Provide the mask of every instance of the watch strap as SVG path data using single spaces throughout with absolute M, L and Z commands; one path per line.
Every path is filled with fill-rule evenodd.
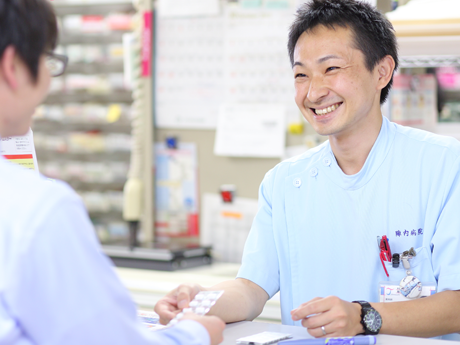
M 356 303 L 360 304 L 362 308 L 361 311 L 361 321 L 360 321 L 364 330 L 364 332 L 362 333 L 358 333 L 361 335 L 375 335 L 376 333 L 369 330 L 364 320 L 366 311 L 370 309 L 374 309 L 375 310 L 370 304 L 369 302 L 361 300 L 356 300 L 358 301 L 352 301 L 352 303 Z
M 360 304 L 363 308 L 372 308 L 372 307 L 369 302 L 361 300 L 356 300 L 358 301 L 354 301 L 351 303 L 356 303 Z

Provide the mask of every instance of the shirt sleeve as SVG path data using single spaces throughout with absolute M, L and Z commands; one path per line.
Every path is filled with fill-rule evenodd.
M 102 253 L 92 225 L 80 199 L 72 195 L 57 202 L 39 224 L 29 224 L 34 228 L 22 251 L 12 263 L 14 273 L 7 280 L 9 286 L 5 289 L 4 301 L 9 313 L 23 333 L 33 344 L 66 345 L 134 344 L 138 345 L 149 344 L 175 345 L 180 344 L 207 345 L 210 341 L 207 331 L 201 324 L 189 320 L 180 322 L 174 327 L 157 332 L 150 332 L 138 321 L 136 307 L 130 297 L 129 293 L 118 278 L 108 258 Z
M 259 189 L 258 210 L 253 222 L 252 226 L 245 244 L 242 260 L 242 265 L 238 273 L 237 278 L 244 278 L 255 283 L 265 290 L 271 299 L 279 290 L 279 264 L 276 245 L 273 230 L 272 205 L 272 192 L 271 179 L 274 172 L 272 169 L 265 177 Z
M 444 202 L 436 226 L 436 230 L 431 242 L 432 252 L 432 262 L 434 274 L 438 281 L 438 292 L 446 290 L 460 290 L 460 217 L 459 213 L 460 207 L 460 158 L 458 158 L 446 178 L 446 189 L 444 193 Z

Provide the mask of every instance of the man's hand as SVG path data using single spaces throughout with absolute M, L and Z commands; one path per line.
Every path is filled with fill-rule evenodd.
M 220 344 L 223 340 L 223 332 L 225 328 L 225 323 L 219 318 L 215 316 L 200 316 L 193 313 L 185 313 L 183 317 L 179 320 L 193 320 L 199 323 L 205 327 L 209 334 L 211 342 L 211 345 L 215 345 Z
M 197 284 L 182 284 L 175 289 L 170 292 L 164 297 L 157 302 L 154 309 L 156 313 L 160 316 L 160 323 L 164 325 L 174 318 L 184 308 L 188 308 L 190 302 L 200 291 L 204 291 L 204 288 Z
M 220 317 L 223 321 L 228 323 L 246 320 L 252 320 L 260 314 L 269 296 L 260 286 L 246 279 L 239 278 L 239 279 L 228 280 L 210 287 L 203 287 L 197 284 L 183 284 L 173 290 L 164 297 L 158 301 L 154 309 L 157 314 L 159 314 L 161 324 L 166 324 L 178 314 L 184 308 L 188 307 L 191 300 L 201 291 L 216 291 L 223 290 L 224 294 L 211 309 L 208 314 Z
M 294 321 L 302 320 L 302 325 L 307 328 L 309 334 L 317 338 L 322 337 L 335 337 L 352 336 L 364 332 L 361 322 L 361 306 L 356 303 L 346 302 L 335 296 L 330 296 L 325 298 L 316 298 L 299 306 L 299 307 L 291 311 L 291 316 Z M 321 327 L 323 326 L 326 333 L 326 336 Z

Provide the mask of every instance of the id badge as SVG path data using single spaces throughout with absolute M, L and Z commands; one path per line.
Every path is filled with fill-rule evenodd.
M 388 302 L 407 301 L 412 299 L 405 296 L 401 290 L 400 282 L 392 281 L 384 281 L 379 284 L 380 291 L 379 292 L 380 302 Z M 419 298 L 427 297 L 432 295 L 436 293 L 437 288 L 436 283 L 432 282 L 422 282 L 421 287 L 421 292 Z

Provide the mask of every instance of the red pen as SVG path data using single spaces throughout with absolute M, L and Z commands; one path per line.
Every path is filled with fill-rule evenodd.
M 383 252 L 381 252 L 380 255 L 380 259 L 383 267 L 388 278 L 389 276 L 389 275 L 385 265 L 384 261 L 386 261 L 384 257 L 385 256 Z
M 384 235 L 380 240 L 379 247 L 380 251 L 380 255 L 379 256 L 383 267 L 387 276 L 388 277 L 390 276 L 389 275 L 384 262 L 385 261 L 391 262 L 392 258 L 391 251 L 388 239 L 386 235 Z
M 392 255 L 391 252 L 388 239 L 386 235 L 384 235 L 380 241 L 380 252 L 383 253 L 384 253 L 384 259 L 385 261 L 389 261 L 391 262 Z

